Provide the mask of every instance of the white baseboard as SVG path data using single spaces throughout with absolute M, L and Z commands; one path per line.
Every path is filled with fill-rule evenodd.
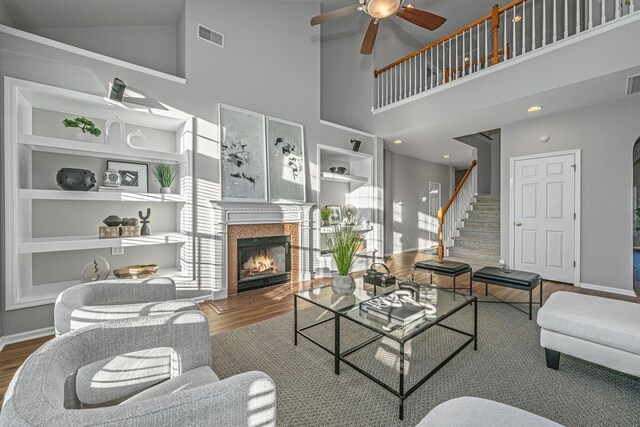
M 633 290 L 619 289 L 600 285 L 584 283 L 581 283 L 580 286 L 582 288 L 599 291 L 611 293 L 634 297 L 638 297 Z
M 7 345 L 20 342 L 55 334 L 55 330 L 53 326 L 34 330 L 0 337 L 0 351 Z

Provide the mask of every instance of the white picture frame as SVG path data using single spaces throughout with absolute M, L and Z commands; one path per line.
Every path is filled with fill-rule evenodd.
M 265 146 L 266 132 L 264 115 L 247 110 L 223 104 L 218 104 L 218 114 L 220 153 L 220 171 L 221 199 L 227 201 L 258 202 L 268 202 L 268 181 L 266 151 Z
M 121 186 L 124 190 L 124 192 L 139 193 L 149 193 L 148 172 L 148 164 L 125 161 L 107 160 L 107 169 L 116 169 L 119 171 L 121 178 Z
M 306 202 L 306 164 L 304 142 L 304 125 L 273 117 L 266 116 L 266 148 L 269 173 L 268 190 L 271 201 L 285 201 Z

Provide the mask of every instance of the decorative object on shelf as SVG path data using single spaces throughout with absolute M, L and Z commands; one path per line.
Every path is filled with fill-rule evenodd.
M 118 228 L 120 228 L 120 238 L 139 237 L 140 235 L 140 227 L 138 226 L 124 226 L 124 225 Z
M 345 167 L 339 166 L 336 166 L 329 168 L 329 170 L 331 173 L 340 174 L 346 174 L 347 170 L 347 168 Z
M 143 163 L 122 162 L 109 160 L 107 163 L 107 168 L 118 170 L 121 178 L 121 185 L 125 190 L 125 192 L 143 193 L 148 192 L 148 165 Z
M 267 117 L 267 151 L 269 171 L 269 196 L 271 200 L 306 201 L 304 142 L 304 129 L 302 125 L 271 117 Z
M 123 218 L 122 221 L 122 226 L 137 226 L 138 224 L 138 219 L 134 218 Z
M 121 178 L 119 170 L 114 168 L 109 168 L 104 172 L 103 177 L 103 185 L 107 187 L 120 187 L 121 183 Z
M 98 235 L 99 239 L 108 239 L 119 238 L 120 236 L 120 227 L 118 226 L 108 227 L 110 226 L 99 226 L 99 231 Z
M 344 223 L 348 225 L 354 225 L 354 219 L 356 218 L 357 212 L 357 208 L 350 204 L 346 204 L 348 205 L 343 206 L 341 211 L 344 219 Z
M 160 192 L 162 194 L 171 194 L 171 186 L 176 177 L 177 173 L 176 167 L 172 165 L 161 163 L 159 163 L 154 166 L 153 173 L 161 187 Z
M 126 126 L 124 121 L 118 116 L 107 121 L 105 125 L 105 143 L 111 145 L 117 146 L 121 146 L 125 143 L 127 139 L 126 134 Z M 118 125 L 118 133 L 111 132 L 111 128 L 113 124 Z M 116 136 L 116 134 L 118 139 L 117 140 L 113 137 Z
M 101 135 L 101 130 L 96 127 L 94 123 L 90 120 L 84 117 L 78 117 L 74 119 L 65 118 L 62 123 L 65 127 L 72 128 L 77 128 L 81 130 L 76 134 L 76 138 L 80 141 L 87 142 L 91 142 L 91 136 L 97 137 Z
M 133 132 L 132 132 L 127 135 L 126 143 L 130 148 L 139 149 L 147 149 L 147 136 L 139 129 Z M 136 145 L 136 140 L 138 142 Z
M 351 138 L 350 143 L 352 147 L 352 151 L 357 152 L 359 151 L 361 145 L 361 141 L 353 139 L 352 140 Z
M 331 217 L 334 211 L 327 206 L 325 206 L 320 209 L 320 215 L 322 222 L 322 226 L 328 226 L 330 225 Z
M 355 280 L 348 274 L 351 268 L 358 252 L 358 246 L 362 239 L 362 236 L 357 227 L 343 227 L 340 225 L 333 225 L 331 232 L 322 234 L 325 244 L 337 267 L 338 271 L 338 275 L 333 277 L 331 286 L 334 293 L 341 295 L 349 295 L 353 293 L 355 289 Z
M 267 201 L 267 176 L 265 146 L 265 116 L 257 113 L 225 105 L 219 103 L 219 122 L 221 149 L 221 170 L 222 199 L 252 201 Z
M 122 102 L 125 93 L 126 85 L 123 81 L 116 77 L 111 85 L 110 83 L 109 99 L 119 102 Z
M 114 276 L 120 279 L 145 279 L 153 277 L 157 272 L 159 268 L 157 264 L 149 264 L 147 265 L 133 265 L 125 266 L 114 269 Z
M 383 263 L 373 263 L 366 272 L 363 278 L 364 283 L 372 284 L 376 286 L 385 287 L 395 285 L 396 281 L 396 277 L 390 274 L 389 268 Z M 382 267 L 386 272 L 381 272 L 377 270 L 377 266 Z
M 80 278 L 81 283 L 86 283 L 98 281 L 107 279 L 110 273 L 110 267 L 108 261 L 104 257 L 100 256 L 95 256 L 92 262 L 88 263 L 81 271 Z
M 109 227 L 116 227 L 121 225 L 123 221 L 123 219 L 116 215 L 111 215 L 109 216 L 103 220 L 103 223 L 107 225 Z
M 150 234 L 150 229 L 148 225 L 150 221 L 149 220 L 151 213 L 151 209 L 147 207 L 147 211 L 145 216 L 144 214 L 143 216 L 142 211 L 139 211 L 139 216 L 142 222 L 142 226 L 140 234 L 142 236 L 149 236 Z
M 64 190 L 71 191 L 90 191 L 96 184 L 95 174 L 91 171 L 86 169 L 62 168 L 56 173 L 56 181 L 58 186 Z
M 330 223 L 333 224 L 340 224 L 342 221 L 342 213 L 341 215 L 342 210 L 341 206 L 337 205 L 328 205 L 325 207 L 329 209 L 333 212 L 332 213 L 330 217 Z

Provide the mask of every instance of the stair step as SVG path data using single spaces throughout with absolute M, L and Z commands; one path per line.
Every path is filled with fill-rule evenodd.
M 456 246 L 448 248 L 449 257 L 450 256 L 469 260 L 468 263 L 478 264 L 489 263 L 497 263 L 500 258 L 500 254 L 498 249 L 495 253 L 490 253 L 486 250 L 469 249 L 465 248 L 460 248 Z
M 467 227 L 459 229 L 459 238 L 465 239 L 476 240 L 484 240 L 500 242 L 500 235 L 499 231 L 491 231 L 475 230 Z
M 472 223 L 485 224 L 493 224 L 500 225 L 500 217 L 497 215 L 494 216 L 490 215 L 482 215 L 469 213 L 468 218 L 463 218 L 463 222 L 465 226 Z
M 461 238 L 457 237 L 459 238 L 454 238 L 454 242 L 455 242 L 453 247 L 458 248 L 473 250 L 480 250 L 484 251 L 486 250 L 499 252 L 500 248 L 500 240 L 477 240 L 465 238 Z
M 473 203 L 471 212 L 500 212 L 500 204 L 474 204 Z
M 500 212 L 498 211 L 491 212 L 487 211 L 478 211 L 472 210 L 467 212 L 468 217 L 471 218 L 484 218 L 488 219 L 497 220 L 499 221 L 500 217 Z
M 500 233 L 500 224 L 493 222 L 476 222 L 465 220 L 464 223 L 464 227 L 459 229 L 460 231 L 464 230 L 482 232 L 487 232 Z
M 500 199 L 500 195 L 499 195 L 480 194 L 476 195 L 476 199 L 491 200 L 498 200 Z

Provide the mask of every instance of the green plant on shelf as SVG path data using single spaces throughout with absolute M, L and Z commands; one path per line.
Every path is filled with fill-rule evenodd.
M 326 206 L 325 206 L 320 209 L 320 216 L 323 223 L 329 223 L 333 212 L 331 209 Z
M 63 121 L 64 126 L 70 128 L 76 128 L 80 129 L 83 133 L 87 133 L 93 136 L 97 137 L 101 135 L 101 130 L 96 127 L 95 123 L 88 119 L 84 117 L 78 117 L 74 119 L 65 118 Z
M 175 166 L 163 163 L 159 163 L 154 166 L 153 173 L 161 187 L 171 187 L 172 184 L 176 177 L 177 173 Z
M 328 251 L 331 255 L 336 264 L 339 275 L 346 276 L 354 262 L 356 255 L 361 251 L 362 235 L 359 226 L 353 225 L 344 225 L 336 224 L 331 227 L 331 231 L 322 235 Z M 356 224 L 358 222 L 356 217 Z

